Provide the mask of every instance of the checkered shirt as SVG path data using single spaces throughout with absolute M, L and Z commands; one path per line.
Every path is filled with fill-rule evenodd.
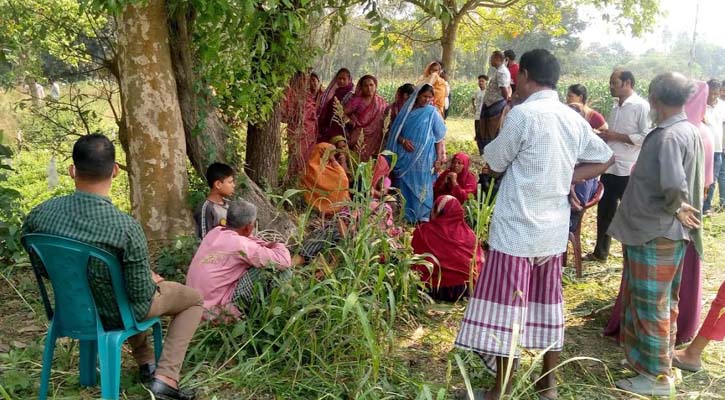
M 109 198 L 77 190 L 73 194 L 49 200 L 37 206 L 27 216 L 23 225 L 23 234 L 36 233 L 43 233 L 61 236 L 87 243 L 110 252 L 118 257 L 121 265 L 128 298 L 137 320 L 144 319 L 149 309 L 157 286 L 152 280 L 146 239 L 139 223 L 129 215 L 118 210 L 111 202 Z M 113 293 L 110 275 L 105 265 L 95 259 L 89 263 L 89 281 L 98 311 L 106 328 L 115 328 L 121 326 L 121 318 Z
M 612 151 L 592 130 L 587 121 L 574 111 L 559 101 L 557 93 L 552 90 L 543 90 L 533 94 L 523 103 L 514 107 L 508 115 L 498 136 L 484 150 L 485 159 L 493 171 L 504 173 L 497 197 L 489 234 L 489 245 L 494 249 L 509 255 L 520 257 L 539 257 L 560 254 L 566 250 L 570 213 L 568 198 L 575 164 L 581 162 L 604 163 L 610 159 Z

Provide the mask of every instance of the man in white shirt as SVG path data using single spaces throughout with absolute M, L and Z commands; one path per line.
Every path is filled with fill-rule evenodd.
M 707 194 L 703 208 L 703 213 L 708 213 L 711 209 L 716 183 L 719 189 L 719 195 L 720 203 L 719 209 L 722 210 L 725 203 L 725 171 L 723 164 L 723 126 L 725 123 L 725 101 L 718 99 L 723 84 L 718 80 L 712 79 L 707 82 L 709 90 L 705 118 L 705 123 L 712 133 L 713 139 L 714 160 L 713 165 L 713 174 L 714 182 L 707 190 Z
M 590 261 L 603 261 L 608 259 L 611 241 L 611 237 L 606 233 L 615 214 L 628 182 L 631 171 L 638 157 L 641 146 L 650 128 L 649 103 L 634 92 L 635 79 L 631 71 L 621 70 L 615 70 L 610 77 L 610 94 L 619 100 L 615 102 L 607 121 L 609 129 L 601 130 L 600 137 L 605 140 L 614 153 L 615 161 L 600 178 L 604 188 L 604 195 L 598 204 L 597 215 L 597 241 L 594 251 L 584 258 Z
M 497 50 L 493 52 L 490 58 L 490 69 L 489 76 L 490 80 L 486 89 L 479 121 L 480 125 L 481 149 L 498 136 L 511 94 L 510 83 L 511 85 L 511 77 L 509 71 L 504 62 L 504 56 L 502 52 Z
M 534 386 L 541 398 L 553 399 L 557 397 L 556 381 L 551 371 L 557 366 L 564 339 L 564 321 L 561 279 L 562 256 L 567 247 L 570 207 L 568 198 L 571 184 L 600 175 L 612 162 L 612 151 L 592 130 L 588 123 L 576 112 L 560 102 L 555 88 L 560 74 L 560 64 L 548 50 L 538 49 L 525 53 L 521 58 L 516 88 L 523 102 L 509 113 L 499 135 L 485 148 L 484 155 L 490 170 L 503 176 L 489 233 L 490 250 L 463 319 L 454 345 L 479 353 L 487 368 L 497 373 L 495 387 L 480 396 L 485 399 L 497 399 L 511 391 L 511 381 L 504 383 L 512 349 L 519 358 L 520 348 L 544 350 L 541 378 Z
M 479 150 L 479 154 L 483 154 L 483 148 L 482 139 L 480 135 L 480 127 L 479 122 L 482 109 L 488 79 L 488 75 L 478 75 L 478 82 L 479 90 L 475 94 L 472 99 L 472 103 L 474 110 L 474 123 L 475 139 Z

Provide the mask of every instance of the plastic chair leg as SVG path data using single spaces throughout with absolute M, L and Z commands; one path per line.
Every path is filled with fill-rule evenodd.
M 119 399 L 120 383 L 121 361 L 121 350 L 122 342 L 116 337 L 107 337 L 99 337 L 99 354 L 101 382 L 101 398 L 106 400 L 110 399 L 115 400 Z
M 163 348 L 162 333 L 162 327 L 160 322 L 153 325 L 154 346 L 155 358 L 157 366 L 162 353 Z
M 55 344 L 56 339 L 54 325 L 52 321 L 51 322 L 46 337 L 43 355 L 43 361 L 41 375 L 41 379 L 38 398 L 40 400 L 46 400 L 49 386 L 49 380 L 52 366 Z
M 97 350 L 98 346 L 97 341 L 93 340 L 80 340 L 80 384 L 83 386 L 92 386 L 96 385 Z

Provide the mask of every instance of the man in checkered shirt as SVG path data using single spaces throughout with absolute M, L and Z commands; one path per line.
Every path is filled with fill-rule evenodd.
M 23 234 L 34 233 L 44 233 L 65 237 L 87 243 L 110 252 L 118 257 L 122 270 L 127 296 L 136 319 L 141 320 L 159 316 L 171 316 L 172 320 L 169 326 L 161 357 L 157 367 L 153 349 L 147 342 L 147 332 L 131 337 L 128 341 L 135 359 L 139 366 L 142 383 L 151 383 L 151 391 L 157 399 L 194 399 L 194 394 L 178 387 L 180 372 L 188 345 L 196 330 L 202 315 L 202 297 L 196 290 L 176 282 L 166 281 L 151 270 L 146 239 L 140 224 L 128 214 L 122 212 L 112 204 L 109 195 L 112 179 L 118 175 L 119 168 L 115 161 L 115 148 L 111 141 L 100 133 L 82 136 L 73 147 L 73 164 L 68 171 L 75 182 L 76 191 L 70 195 L 54 198 L 39 205 L 32 210 L 24 221 Z M 107 329 L 118 328 L 122 324 L 112 287 L 110 274 L 104 264 L 91 260 L 88 267 L 89 283 L 101 321 Z
M 560 74 L 559 62 L 546 50 L 539 49 L 528 52 L 521 57 L 516 89 L 523 103 L 513 108 L 507 117 L 499 135 L 483 151 L 491 172 L 503 175 L 492 219 L 489 235 L 490 250 L 463 319 L 456 341 L 456 346 L 474 351 L 479 354 L 488 368 L 497 374 L 496 384 L 490 391 L 478 393 L 477 398 L 496 399 L 510 391 L 511 381 L 504 388 L 504 378 L 509 362 L 519 357 L 519 348 L 547 350 L 544 355 L 541 377 L 535 385 L 541 399 L 553 399 L 558 396 L 554 375 L 549 373 L 557 364 L 563 344 L 564 323 L 561 280 L 562 254 L 566 251 L 570 213 L 569 195 L 571 184 L 600 175 L 613 161 L 612 152 L 580 115 L 559 101 L 555 88 Z

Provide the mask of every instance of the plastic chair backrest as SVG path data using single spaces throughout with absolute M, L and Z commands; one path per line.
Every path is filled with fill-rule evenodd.
M 116 257 L 106 251 L 75 240 L 48 234 L 27 234 L 22 237 L 22 242 L 28 253 L 34 253 L 40 260 L 53 287 L 55 308 L 51 308 L 43 282 L 40 266 L 33 266 L 49 319 L 53 320 L 54 326 L 58 331 L 59 336 L 66 336 L 78 339 L 94 339 L 100 331 L 105 331 L 99 319 L 88 281 L 88 264 L 93 257 L 105 264 L 111 277 L 113 289 L 122 319 L 124 330 L 137 326 L 125 292 L 120 266 Z

